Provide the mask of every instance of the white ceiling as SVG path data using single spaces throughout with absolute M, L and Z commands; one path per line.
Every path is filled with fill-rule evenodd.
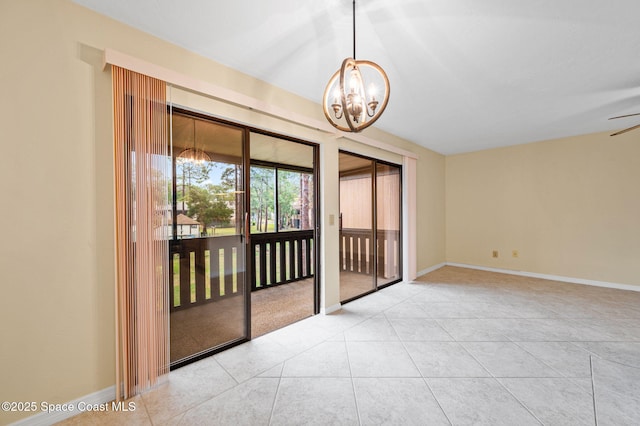
M 640 111 L 640 0 L 357 0 L 357 58 L 377 62 L 388 74 L 391 86 L 390 102 L 377 127 L 444 154 L 451 154 L 622 128 L 640 123 L 640 117 L 608 121 L 607 117 Z M 78 3 L 238 70 L 320 103 L 325 85 L 345 57 L 352 56 L 351 0 L 73 0 Z

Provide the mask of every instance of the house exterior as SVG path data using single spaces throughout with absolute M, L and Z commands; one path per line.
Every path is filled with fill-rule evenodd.
M 184 214 L 178 214 L 176 222 L 177 222 L 177 238 L 193 238 L 201 236 L 203 227 L 201 223 L 196 220 L 189 217 Z M 170 217 L 168 226 L 171 229 L 167 231 L 169 236 L 172 231 L 173 222 Z

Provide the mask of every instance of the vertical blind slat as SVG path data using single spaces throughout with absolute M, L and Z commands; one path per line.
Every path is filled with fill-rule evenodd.
M 166 83 L 112 65 L 114 112 L 114 133 L 117 276 L 116 294 L 117 368 L 116 394 L 118 399 L 131 397 L 156 384 L 160 378 L 168 372 L 169 358 L 168 346 L 169 276 L 168 240 L 163 234 L 169 219 L 164 212 L 169 201 L 167 184 L 170 180 L 166 102 Z

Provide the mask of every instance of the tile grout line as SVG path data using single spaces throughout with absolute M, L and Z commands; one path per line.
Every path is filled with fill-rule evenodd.
M 451 426 L 453 423 L 445 411 L 429 384 L 426 377 L 424 377 L 423 373 L 418 367 L 411 353 L 407 348 L 404 340 L 399 339 L 412 362 L 414 366 L 420 375 L 422 380 L 431 394 L 434 400 Z M 397 332 L 393 326 L 393 323 L 391 325 L 397 335 Z M 444 330 L 444 328 L 439 325 L 436 320 L 437 325 Z M 448 334 L 448 332 L 444 331 Z
M 490 378 L 497 380 L 496 376 L 479 360 L 475 357 L 463 343 L 478 343 L 476 342 L 455 341 L 457 342 L 460 347 L 478 364 L 488 373 Z M 506 343 L 504 342 L 495 342 L 498 343 Z
M 149 420 L 150 424 L 153 426 L 154 424 L 153 420 L 144 400 L 143 395 L 140 395 L 140 399 L 142 403 L 145 410 L 146 415 Z
M 345 346 L 345 350 L 347 358 L 347 363 L 349 367 L 349 377 L 351 384 L 354 397 L 354 401 L 356 410 L 356 415 L 358 420 L 358 424 L 362 426 L 362 422 L 360 412 L 360 408 L 359 408 L 357 396 L 355 388 L 354 379 L 351 366 L 351 362 L 349 354 L 349 350 L 348 343 L 345 338 L 344 344 Z
M 494 377 L 493 380 L 494 380 L 509 394 L 528 412 L 542 425 L 546 424 L 540 419 L 536 415 L 529 407 L 508 389 L 499 379 L 499 378 Z
M 445 411 L 440 402 L 433 391 L 433 390 L 429 384 L 427 378 L 423 377 L 422 378 L 423 382 L 424 382 L 441 411 L 451 426 L 453 423 Z
M 218 394 L 213 396 L 187 408 L 181 412 L 160 423 L 162 423 L 180 416 L 181 419 L 190 411 L 195 409 L 206 403 L 207 403 L 237 388 L 240 384 L 236 378 L 224 368 L 224 367 L 213 355 L 211 358 L 236 384 L 228 389 L 226 389 Z M 152 425 L 156 424 L 153 420 L 152 416 L 149 413 L 149 417 Z M 146 409 L 146 403 L 145 406 Z
M 591 382 L 592 394 L 593 410 L 594 414 L 595 426 L 598 426 L 598 418 L 596 404 L 596 398 L 595 387 L 593 369 L 593 357 L 590 353 L 589 357 Z
M 524 347 L 518 344 L 519 343 L 525 343 L 527 342 L 517 341 L 513 341 L 512 343 L 522 350 L 527 353 L 539 362 L 547 367 L 551 370 L 558 374 L 559 374 L 558 378 L 564 378 L 567 376 L 560 371 L 548 364 L 531 352 Z M 561 341 L 563 342 L 556 342 L 559 343 L 571 343 L 566 341 Z
M 211 357 L 221 369 L 235 381 L 236 384 L 230 389 L 237 387 L 241 382 L 232 374 L 226 369 L 222 363 L 220 363 L 218 359 L 214 356 Z
M 276 406 L 279 392 L 282 380 L 282 373 L 284 370 L 284 366 L 283 364 L 283 369 L 279 378 L 278 379 L 278 383 L 272 404 L 269 418 L 268 425 L 271 425 L 273 420 L 273 416 L 275 411 Z

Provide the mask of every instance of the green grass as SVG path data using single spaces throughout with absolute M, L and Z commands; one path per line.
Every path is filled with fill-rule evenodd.
M 267 226 L 267 231 L 258 231 L 258 229 L 256 225 L 252 225 L 250 229 L 250 232 L 253 233 L 260 233 L 271 232 L 275 232 L 275 224 L 273 223 L 269 223 Z
M 217 227 L 213 228 L 207 228 L 207 236 L 215 237 L 216 236 L 224 236 L 237 235 L 236 228 L 234 227 Z M 267 226 L 267 232 L 275 232 L 275 224 L 271 223 Z M 264 233 L 258 231 L 256 225 L 252 225 L 250 229 L 250 233 Z
M 172 283 L 173 287 L 174 303 L 174 307 L 181 306 L 180 287 L 180 259 L 179 254 L 173 254 L 173 279 Z M 196 283 L 195 252 L 189 253 L 189 267 L 190 275 L 189 279 L 190 293 L 190 303 L 196 302 Z M 205 250 L 205 299 L 212 298 L 210 258 L 211 260 L 211 250 Z M 220 249 L 218 254 L 219 258 L 219 269 L 218 273 L 219 279 L 219 284 L 218 295 L 225 296 L 225 289 L 224 250 Z M 231 270 L 232 282 L 232 293 L 238 292 L 238 283 L 237 279 L 238 265 L 237 253 L 234 249 L 231 254 L 232 272 Z
M 225 236 L 236 235 L 236 228 L 234 227 L 216 227 L 214 228 L 208 228 L 207 231 L 207 235 L 210 236 Z
M 173 254 L 173 279 L 172 284 L 173 282 L 174 302 L 174 307 L 180 305 L 180 265 L 179 254 Z

